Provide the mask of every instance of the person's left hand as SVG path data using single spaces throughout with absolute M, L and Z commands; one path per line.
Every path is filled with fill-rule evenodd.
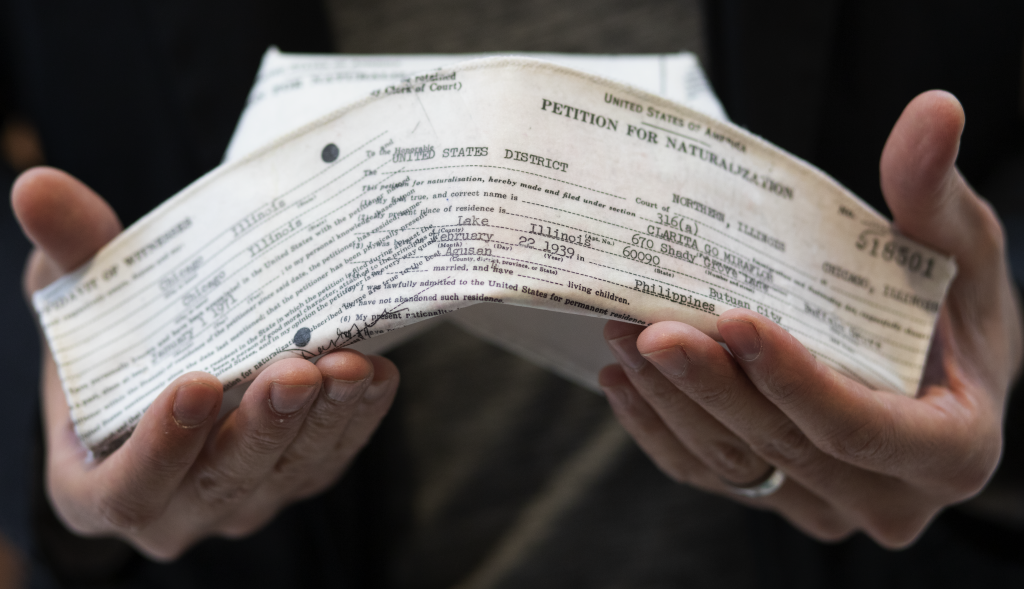
M 740 308 L 722 313 L 717 328 L 733 356 L 708 336 L 681 322 L 660 322 L 647 328 L 611 321 L 604 332 L 621 365 L 605 368 L 600 381 L 619 420 L 656 464 L 673 479 L 777 512 L 808 534 L 822 540 L 839 540 L 860 529 L 883 546 L 894 548 L 911 544 L 940 510 L 977 493 L 989 479 L 999 461 L 1003 415 L 1009 386 L 1019 369 L 1022 352 L 1021 318 L 1005 260 L 1002 230 L 991 208 L 969 188 L 954 166 L 964 119 L 959 103 L 950 94 L 929 91 L 912 101 L 896 124 L 884 150 L 881 165 L 882 188 L 898 228 L 908 236 L 956 257 L 960 270 L 941 309 L 925 374 L 916 399 L 869 389 L 821 364 L 793 336 L 764 316 Z M 754 499 L 737 496 L 735 487 L 750 487 L 767 478 L 777 468 L 789 476 L 775 494 Z

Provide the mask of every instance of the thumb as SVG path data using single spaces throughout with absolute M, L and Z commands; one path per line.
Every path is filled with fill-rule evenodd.
M 936 250 L 953 256 L 957 259 L 960 275 L 973 277 L 1000 266 L 1003 256 L 1003 235 L 1000 223 L 988 204 L 976 195 L 954 166 L 965 118 L 961 105 L 953 95 L 943 91 L 932 90 L 921 94 L 909 103 L 895 125 L 884 147 L 880 164 L 881 188 L 893 215 L 896 227 L 904 234 Z
M 46 167 L 36 167 L 21 174 L 12 186 L 11 203 L 14 213 L 26 236 L 36 247 L 26 272 L 26 288 L 30 291 L 40 288 L 62 274 L 75 269 L 89 259 L 103 246 L 121 232 L 121 223 L 112 209 L 103 199 L 81 181 L 58 169 Z
M 947 298 L 954 337 L 945 344 L 969 353 L 974 358 L 970 363 L 979 379 L 988 382 L 991 391 L 1005 391 L 1010 376 L 1019 370 L 1022 352 L 1020 308 L 1012 287 L 1005 252 L 1003 229 L 993 209 L 968 185 L 954 165 L 964 124 L 964 111 L 955 97 L 943 91 L 928 91 L 912 100 L 897 121 L 883 150 L 880 166 L 881 184 L 884 195 L 893 213 L 896 226 L 902 233 L 957 259 L 958 271 Z
M 96 193 L 76 178 L 58 169 L 46 167 L 36 167 L 21 174 L 12 186 L 11 201 L 13 210 L 24 232 L 34 245 L 62 270 L 66 272 L 74 269 L 86 261 L 121 231 L 121 224 L 111 207 Z

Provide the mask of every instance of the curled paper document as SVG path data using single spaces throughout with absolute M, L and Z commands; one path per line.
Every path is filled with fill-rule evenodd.
M 367 55 L 282 53 L 272 46 L 264 55 L 257 77 L 224 158 L 232 161 L 338 109 L 339 105 L 355 102 L 376 91 L 388 92 L 389 85 L 400 84 L 411 75 L 494 54 L 449 54 Z M 366 353 L 383 353 L 447 321 L 491 343 L 527 359 L 583 387 L 599 393 L 598 374 L 603 367 L 616 361 L 602 335 L 605 321 L 585 315 L 555 314 L 530 307 L 479 305 L 463 308 L 428 323 L 415 324 L 355 343 L 352 347 Z M 722 121 L 727 118 L 694 53 L 685 52 L 670 54 L 599 55 L 551 53 L 529 53 L 525 55 L 621 82 L 669 99 Z M 222 406 L 230 409 L 240 400 L 245 384 L 232 390 Z M 652 109 L 646 116 L 658 116 Z
M 953 260 L 897 234 L 885 219 L 823 173 L 740 128 L 636 88 L 536 59 L 492 57 L 412 76 L 214 170 L 128 228 L 83 267 L 35 294 L 33 299 L 63 381 L 76 430 L 87 447 L 102 455 L 125 438 L 155 397 L 176 377 L 196 369 L 216 375 L 228 388 L 250 380 L 270 363 L 287 357 L 309 358 L 469 306 L 521 307 L 644 324 L 665 320 L 685 321 L 719 340 L 715 321 L 724 311 L 742 306 L 761 313 L 792 333 L 822 362 L 868 386 L 908 394 L 917 392 L 939 306 L 956 269 Z

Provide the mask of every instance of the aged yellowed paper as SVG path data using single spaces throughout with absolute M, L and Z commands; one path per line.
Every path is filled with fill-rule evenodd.
M 36 294 L 34 301 L 61 373 L 78 433 L 87 446 L 102 452 L 129 433 L 153 398 L 185 371 L 206 370 L 231 386 L 250 379 L 269 363 L 284 357 L 315 357 L 323 352 L 474 304 L 513 305 L 640 323 L 681 319 L 716 337 L 715 319 L 728 308 L 747 307 L 763 314 L 791 332 L 825 363 L 873 387 L 912 394 L 916 391 L 940 302 L 956 269 L 951 260 L 895 234 L 886 220 L 819 171 L 736 127 L 651 94 L 544 62 L 522 58 L 489 58 L 414 76 L 203 177 L 124 232 L 81 269 Z

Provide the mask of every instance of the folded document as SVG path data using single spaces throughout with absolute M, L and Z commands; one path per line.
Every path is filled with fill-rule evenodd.
M 211 372 L 229 388 L 250 380 L 271 362 L 288 357 L 310 358 L 436 317 L 465 315 L 470 324 L 494 322 L 488 331 L 509 332 L 508 345 L 532 358 L 550 358 L 544 348 L 567 350 L 558 363 L 579 381 L 593 383 L 593 357 L 603 319 L 643 324 L 680 319 L 717 338 L 716 319 L 727 309 L 742 307 L 758 311 L 795 335 L 820 361 L 871 387 L 914 395 L 918 387 L 938 309 L 956 268 L 952 260 L 898 235 L 885 219 L 820 171 L 712 114 L 717 103 L 707 92 L 700 112 L 643 90 L 538 59 L 493 56 L 378 83 L 368 97 L 323 115 L 314 108 L 281 124 L 302 126 L 291 132 L 260 121 L 272 120 L 274 87 L 267 63 L 287 58 L 270 53 L 224 164 L 164 203 L 107 245 L 85 266 L 35 294 L 34 302 L 59 369 L 78 434 L 89 448 L 104 454 L 127 436 L 156 395 L 181 374 L 195 370 Z M 283 77 L 308 83 L 331 68 L 311 62 L 306 71 L 282 66 Z M 566 328 L 549 310 L 580 316 L 586 327 Z

